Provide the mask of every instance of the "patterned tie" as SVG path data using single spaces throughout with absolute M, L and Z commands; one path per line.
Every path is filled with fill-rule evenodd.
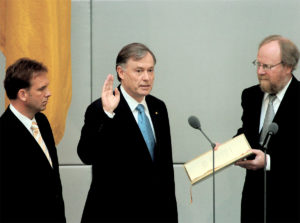
M 263 125 L 260 136 L 260 145 L 262 145 L 265 138 L 267 134 L 269 126 L 273 120 L 273 119 L 275 115 L 273 104 L 274 100 L 276 99 L 276 95 L 272 94 L 271 94 L 267 97 L 269 97 L 269 101 L 265 117 Z
M 154 154 L 155 140 L 151 126 L 148 118 L 145 113 L 144 108 L 145 107 L 141 104 L 139 104 L 136 108 L 136 109 L 138 112 L 138 125 L 142 133 L 144 139 L 146 143 L 151 156 L 152 160 L 154 159 Z
M 34 121 L 32 121 L 32 124 L 31 129 L 33 133 L 33 135 L 36 140 L 42 149 L 42 150 L 46 156 L 51 166 L 52 166 L 52 162 L 48 151 L 40 133 L 37 123 Z

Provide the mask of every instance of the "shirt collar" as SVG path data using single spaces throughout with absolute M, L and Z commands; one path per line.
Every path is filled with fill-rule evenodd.
M 287 90 L 287 89 L 289 86 L 292 80 L 292 78 L 291 78 L 284 88 L 279 91 L 276 95 L 277 99 L 281 102 Z M 266 100 L 269 95 L 269 93 L 265 93 L 264 96 L 264 101 Z
M 27 117 L 22 114 L 11 104 L 10 103 L 9 107 L 12 112 L 23 124 L 27 129 L 30 129 L 32 124 L 32 121 L 36 121 L 34 117 L 31 121 L 28 117 Z
M 145 96 L 141 102 L 137 102 L 134 98 L 129 95 L 123 87 L 122 84 L 120 88 L 123 95 L 126 101 L 129 106 L 131 111 L 133 112 L 136 108 L 138 104 L 142 104 L 144 107 L 146 112 L 146 109 L 148 112 L 148 108 L 146 103 Z

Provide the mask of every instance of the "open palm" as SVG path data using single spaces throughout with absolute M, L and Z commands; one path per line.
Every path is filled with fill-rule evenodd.
M 106 79 L 103 86 L 102 91 L 102 97 L 101 95 L 102 105 L 104 110 L 110 113 L 114 113 L 113 112 L 118 105 L 120 100 L 120 93 L 118 89 L 119 88 L 115 88 L 115 92 L 113 94 L 113 84 L 114 78 L 112 74 L 109 74 Z

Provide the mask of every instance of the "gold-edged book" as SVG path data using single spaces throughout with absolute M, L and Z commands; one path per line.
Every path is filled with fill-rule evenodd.
M 232 164 L 238 160 L 242 159 L 252 154 L 250 146 L 244 134 L 242 134 L 235 137 L 220 145 L 217 150 L 214 151 L 215 161 L 215 172 L 220 170 Z M 199 181 L 213 173 L 213 155 L 211 150 L 203 154 L 184 164 L 185 169 L 190 180 L 192 185 L 193 184 Z

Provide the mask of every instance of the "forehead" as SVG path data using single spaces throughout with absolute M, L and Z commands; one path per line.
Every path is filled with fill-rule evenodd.
M 146 67 L 153 67 L 154 65 L 154 60 L 152 56 L 148 51 L 143 58 L 137 60 L 132 57 L 127 61 L 127 66 L 131 66 Z
M 47 77 L 47 72 L 34 72 L 30 81 L 32 85 L 35 84 L 46 84 L 44 83 L 48 84 L 49 81 Z
M 278 42 L 279 41 L 272 41 L 270 42 L 265 44 L 261 46 L 259 50 L 258 49 L 258 54 L 257 56 L 260 61 L 260 62 L 267 61 L 274 62 L 272 61 L 278 62 L 278 60 L 281 60 L 281 53 L 280 46 Z

